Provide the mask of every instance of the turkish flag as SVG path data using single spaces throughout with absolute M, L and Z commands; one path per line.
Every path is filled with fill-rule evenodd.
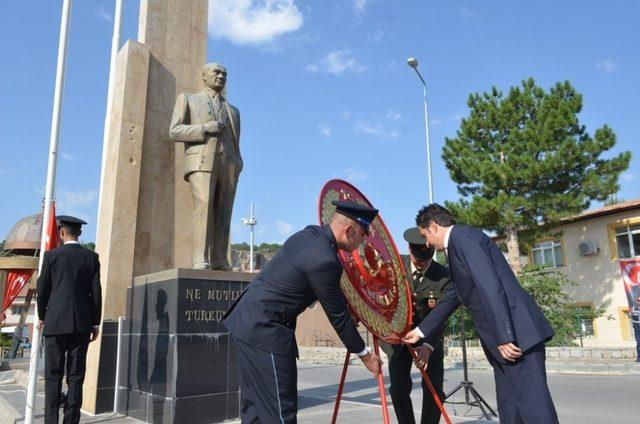
M 635 299 L 640 295 L 640 259 L 621 259 L 619 261 L 625 290 L 630 310 L 636 305 Z
M 2 311 L 3 313 L 8 308 L 18 295 L 22 289 L 27 283 L 35 270 L 29 269 L 25 270 L 21 269 L 19 270 L 8 270 L 6 283 L 5 296 L 3 300 Z
M 622 273 L 624 284 L 631 287 L 640 285 L 640 260 L 636 259 L 629 260 L 621 260 L 619 261 Z
M 45 251 L 58 247 L 59 242 L 57 225 L 55 209 L 55 201 L 52 201 L 51 206 L 49 217 L 49 221 L 47 224 L 45 239 Z

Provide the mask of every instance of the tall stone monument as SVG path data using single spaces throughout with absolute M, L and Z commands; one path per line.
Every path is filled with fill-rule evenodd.
M 83 409 L 91 414 L 112 411 L 115 393 L 121 393 L 126 412 L 134 411 L 137 418 L 149 422 L 172 422 L 198 399 L 223 411 L 219 417 L 208 417 L 208 422 L 236 417 L 237 389 L 229 371 L 228 341 L 217 324 L 218 316 L 250 277 L 246 274 L 197 270 L 180 270 L 192 267 L 192 199 L 189 184 L 184 181 L 185 169 L 184 144 L 171 141 L 169 132 L 174 103 L 179 93 L 194 93 L 203 90 L 202 69 L 206 59 L 208 0 L 141 0 L 138 41 L 127 41 L 118 53 L 110 120 L 107 124 L 108 138 L 95 250 L 100 254 L 103 295 L 103 320 L 100 338 L 90 345 L 87 361 Z M 115 389 L 117 319 L 125 316 L 120 388 Z M 200 370 L 183 366 L 184 359 L 200 357 L 215 354 L 220 367 L 214 370 L 206 367 Z M 191 377 L 202 379 L 196 385 Z

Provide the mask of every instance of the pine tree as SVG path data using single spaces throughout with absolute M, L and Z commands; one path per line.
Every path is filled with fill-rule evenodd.
M 509 261 L 516 273 L 520 273 L 518 229 L 527 228 L 531 239 L 564 217 L 585 211 L 593 200 L 604 201 L 619 190 L 619 176 L 629 165 L 631 153 L 627 151 L 606 159 L 602 156 L 616 144 L 616 134 L 607 124 L 596 130 L 592 138 L 578 119 L 582 106 L 582 96 L 566 81 L 557 83 L 546 92 L 531 79 L 522 82 L 521 87 L 512 87 L 506 96 L 494 86 L 490 92 L 471 94 L 468 100 L 470 115 L 462 121 L 455 138 L 446 138 L 442 157 L 462 198 L 455 202 L 445 202 L 447 206 L 460 221 L 505 235 Z

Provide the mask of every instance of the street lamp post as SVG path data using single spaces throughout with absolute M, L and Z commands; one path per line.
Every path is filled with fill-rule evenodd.
M 254 226 L 257 225 L 257 221 L 254 216 L 254 203 L 251 203 L 251 213 L 249 218 L 243 218 L 242 220 L 243 224 L 250 226 L 250 272 L 253 273 L 254 271 Z
M 428 177 L 429 191 L 429 204 L 434 202 L 431 159 L 430 149 L 429 128 L 428 114 L 427 103 L 427 92 L 426 83 L 424 79 L 418 69 L 418 62 L 416 58 L 411 57 L 406 60 L 408 65 L 415 70 L 423 85 L 424 105 L 425 127 L 426 146 L 427 156 Z

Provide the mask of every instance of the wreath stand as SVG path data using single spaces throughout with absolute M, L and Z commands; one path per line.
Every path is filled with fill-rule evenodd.
M 346 354 L 337 394 L 331 423 L 336 424 L 342 395 L 346 378 L 347 371 L 350 361 L 351 353 L 347 351 Z M 383 421 L 384 424 L 389 424 L 389 415 L 382 367 L 377 378 L 378 386 L 381 402 Z M 435 402 L 447 424 L 451 424 L 451 421 L 439 397 L 425 371 L 421 368 L 420 372 Z M 374 353 L 379 357 L 379 344 L 377 336 L 373 336 Z M 406 345 L 413 358 L 417 359 L 417 352 L 413 347 Z

